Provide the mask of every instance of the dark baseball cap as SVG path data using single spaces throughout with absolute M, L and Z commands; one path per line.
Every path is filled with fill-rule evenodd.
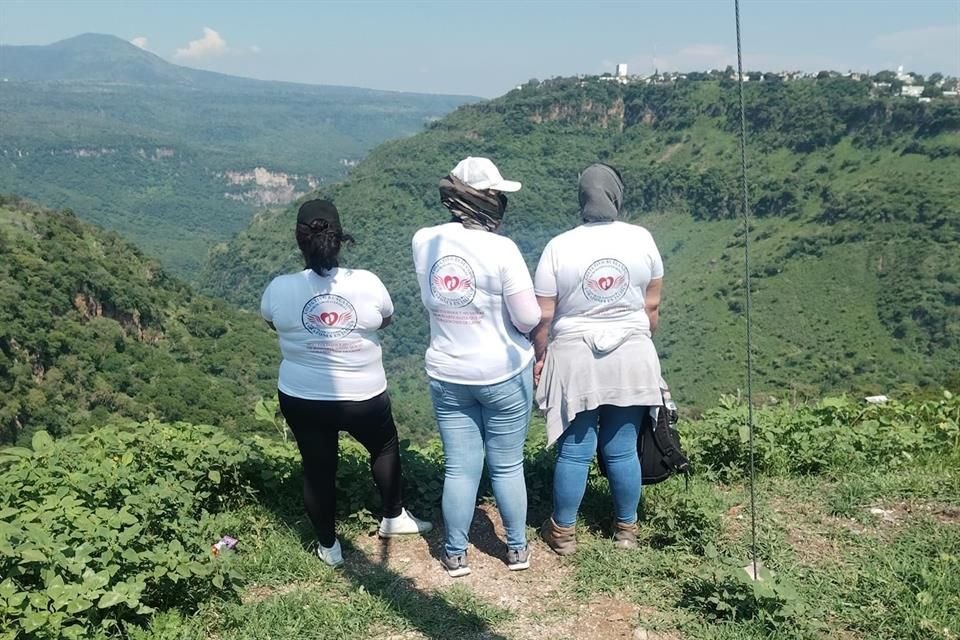
M 332 226 L 339 227 L 340 223 L 339 213 L 335 205 L 330 200 L 314 199 L 303 203 L 298 210 L 297 223 L 308 225 L 315 220 L 322 219 L 328 221 Z

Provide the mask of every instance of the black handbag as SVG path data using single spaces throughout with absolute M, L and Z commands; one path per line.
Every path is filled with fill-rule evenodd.
M 689 460 L 682 450 L 679 432 L 676 427 L 678 416 L 676 406 L 667 398 L 660 407 L 655 421 L 650 411 L 645 414 L 637 441 L 638 455 L 641 465 L 643 486 L 659 483 L 675 475 L 681 474 L 688 478 L 692 471 Z M 607 478 L 606 465 L 600 450 L 598 448 L 598 461 L 601 474 Z

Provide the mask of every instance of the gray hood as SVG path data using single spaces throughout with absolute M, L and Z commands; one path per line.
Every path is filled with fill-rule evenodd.
M 586 222 L 595 222 L 612 221 L 618 219 L 621 215 L 623 206 L 624 186 L 622 181 L 614 169 L 607 165 L 600 163 L 595 163 L 586 168 L 580 175 L 579 184 L 579 200 L 582 219 Z

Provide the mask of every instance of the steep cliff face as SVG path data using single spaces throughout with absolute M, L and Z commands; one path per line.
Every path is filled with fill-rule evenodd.
M 224 193 L 225 198 L 252 204 L 258 207 L 285 205 L 318 188 L 325 180 L 312 175 L 301 175 L 280 171 L 272 171 L 263 167 L 256 167 L 251 170 L 232 170 L 215 174 L 224 180 L 229 190 Z
M 535 124 L 540 124 L 544 122 L 557 122 L 576 125 L 588 125 L 595 124 L 603 128 L 613 128 L 622 133 L 626 120 L 625 102 L 622 97 L 617 97 L 609 104 L 588 99 L 581 102 L 569 103 L 555 103 L 545 108 L 538 107 L 528 118 Z M 653 124 L 652 116 L 646 124 Z

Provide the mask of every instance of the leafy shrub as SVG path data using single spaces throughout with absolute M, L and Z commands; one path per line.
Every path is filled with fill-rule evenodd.
M 157 609 L 172 608 L 191 610 L 218 593 L 231 593 L 238 579 L 228 559 L 218 560 L 211 555 L 210 546 L 220 533 L 209 530 L 209 514 L 248 497 L 254 489 L 249 477 L 251 469 L 260 466 L 257 448 L 239 442 L 210 427 L 146 424 L 134 428 L 104 427 L 90 434 L 54 441 L 44 432 L 35 433 L 32 449 L 10 448 L 0 451 L 0 572 L 0 625 L 12 638 L 22 634 L 38 638 L 85 637 L 96 631 L 121 634 L 127 625 L 141 623 Z
M 879 465 L 895 466 L 905 464 L 917 457 L 956 449 L 960 444 L 960 400 L 946 391 L 941 399 L 906 404 L 894 401 L 879 405 L 865 405 L 842 398 L 828 398 L 814 406 L 796 406 L 776 405 L 755 410 L 755 463 L 757 471 L 778 474 L 804 474 L 872 467 Z M 727 478 L 742 478 L 749 469 L 749 433 L 746 408 L 726 397 L 719 408 L 707 411 L 701 420 L 687 425 L 681 433 L 697 468 L 707 469 Z
M 211 514 L 257 499 L 280 511 L 302 513 L 302 473 L 299 453 L 293 443 L 254 437 L 239 441 L 212 427 L 148 423 L 124 427 L 111 426 L 55 441 L 43 431 L 36 434 L 31 448 L 0 449 L 0 639 L 25 636 L 39 639 L 127 633 L 158 611 L 175 609 L 190 611 L 213 598 L 234 598 L 240 581 L 228 558 L 212 558 L 208 546 L 224 532 L 212 530 Z M 816 406 L 762 408 L 757 411 L 756 454 L 758 471 L 777 474 L 823 473 L 902 464 L 916 457 L 960 451 L 960 401 L 947 393 L 940 399 L 866 407 L 843 399 L 828 399 Z M 755 618 L 774 626 L 799 615 L 803 608 L 785 582 L 776 578 L 754 583 L 731 561 L 717 559 L 713 545 L 719 534 L 722 500 L 695 479 L 689 493 L 676 481 L 646 491 L 645 517 L 655 546 L 676 546 L 707 555 L 710 571 L 686 582 L 685 603 L 714 619 Z M 682 429 L 685 445 L 698 467 L 713 475 L 743 478 L 748 460 L 745 408 L 729 401 Z M 371 524 L 380 502 L 370 477 L 368 452 L 346 437 L 341 442 L 338 476 L 338 518 Z M 406 502 L 420 513 L 438 514 L 443 484 L 443 450 L 436 440 L 424 447 L 402 446 Z M 554 451 L 545 447 L 543 431 L 535 426 L 524 454 L 531 518 L 537 522 L 550 508 Z M 835 513 L 849 513 L 869 489 L 859 485 L 839 489 L 829 501 Z M 925 592 L 941 590 L 950 580 L 937 578 Z M 609 496 L 604 493 L 596 497 L 609 514 Z M 593 469 L 590 486 L 603 485 Z
M 556 455 L 556 447 L 546 448 L 546 434 L 545 429 L 535 429 L 526 442 L 524 455 L 524 470 L 528 499 L 528 521 L 536 527 L 552 513 L 552 499 L 553 477 Z M 591 469 L 591 480 L 595 481 L 599 475 L 599 469 L 595 464 Z M 609 502 L 604 503 L 605 512 L 609 514 Z
M 684 587 L 683 604 L 698 612 L 710 621 L 736 621 L 748 619 L 758 620 L 771 630 L 785 627 L 798 628 L 811 624 L 807 617 L 808 609 L 793 586 L 781 577 L 773 575 L 763 567 L 758 567 L 759 580 L 753 580 L 734 558 L 720 558 L 715 548 L 711 545 L 706 548 L 706 555 L 712 562 L 690 579 Z
M 404 486 L 404 501 L 419 514 L 431 515 L 435 516 L 439 515 L 442 494 L 443 478 L 443 456 L 441 443 L 436 439 L 421 447 L 411 447 L 407 442 L 401 445 L 401 456 Z

